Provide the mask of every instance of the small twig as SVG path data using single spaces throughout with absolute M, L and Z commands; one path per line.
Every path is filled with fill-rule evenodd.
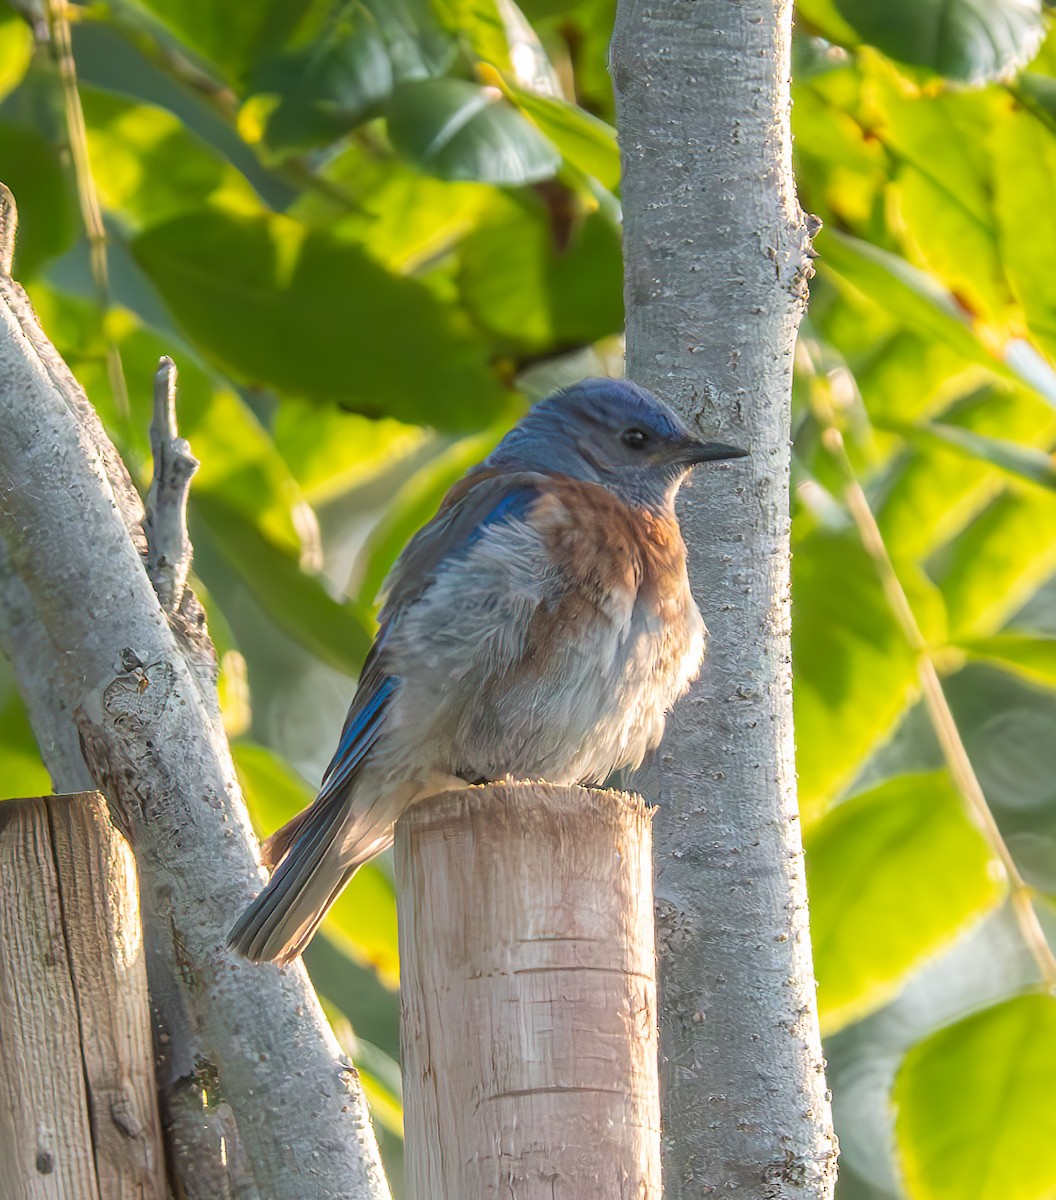
M 0 183 L 0 274 L 10 277 L 12 270 L 17 231 L 18 214 L 15 200 L 11 192 L 5 184 Z
M 170 614 L 177 611 L 182 600 L 192 556 L 192 548 L 187 530 L 186 513 L 190 482 L 199 465 L 187 441 L 179 436 L 176 415 L 176 366 L 170 357 L 162 356 L 154 380 L 154 404 L 150 435 L 154 466 L 154 474 L 147 500 L 145 528 L 147 540 L 146 570 L 164 610 Z
M 890 607 L 907 642 L 916 654 L 925 706 L 954 783 L 1002 867 L 1008 881 L 1011 907 L 1022 937 L 1036 963 L 1046 989 L 1056 989 L 1056 960 L 1033 905 L 1033 891 L 1024 879 L 994 817 L 963 742 L 924 637 L 895 568 L 867 498 L 859 482 L 838 429 L 828 424 L 823 433 L 824 445 L 837 462 L 844 480 L 844 496 L 864 547 L 872 560 Z

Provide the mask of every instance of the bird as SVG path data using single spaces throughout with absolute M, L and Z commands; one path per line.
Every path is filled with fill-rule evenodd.
M 686 552 L 673 501 L 694 465 L 741 457 L 748 451 L 698 437 L 660 398 L 629 380 L 585 379 L 534 404 L 485 459 L 451 488 L 435 516 L 407 543 L 383 586 L 376 638 L 365 662 L 339 741 L 314 802 L 264 842 L 261 857 L 274 874 L 229 932 L 230 944 L 249 960 L 289 962 L 303 951 L 325 914 L 359 866 L 392 845 L 395 821 L 411 804 L 442 791 L 504 780 L 542 780 L 559 785 L 601 786 L 617 772 L 635 769 L 660 742 L 668 711 L 696 677 L 703 661 L 706 629 L 688 582 Z

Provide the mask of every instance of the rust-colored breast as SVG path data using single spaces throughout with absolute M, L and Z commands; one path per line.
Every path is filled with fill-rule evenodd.
M 686 550 L 675 518 L 633 508 L 599 485 L 569 480 L 550 480 L 531 514 L 532 522 L 546 538 L 551 556 L 581 596 L 603 602 L 606 596 L 633 598 L 640 591 L 651 593 L 660 601 L 682 594 Z

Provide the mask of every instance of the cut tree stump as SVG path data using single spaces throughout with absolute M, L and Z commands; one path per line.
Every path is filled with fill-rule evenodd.
M 97 793 L 0 801 L 0 1196 L 5 1200 L 165 1200 L 168 1195 L 154 1079 L 150 1018 L 135 865 L 129 845 L 113 826 L 103 797 Z
M 397 824 L 395 845 L 401 967 L 402 1041 L 408 1200 L 660 1200 L 660 1149 L 650 813 L 639 796 L 539 784 L 506 784 L 450 792 L 413 806 Z

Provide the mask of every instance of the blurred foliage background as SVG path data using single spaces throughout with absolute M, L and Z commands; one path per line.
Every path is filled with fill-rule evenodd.
M 178 360 L 182 428 L 203 463 L 191 496 L 196 581 L 221 658 L 223 712 L 255 821 L 269 832 L 307 802 L 334 743 L 371 634 L 375 593 L 398 549 L 467 466 L 483 455 L 532 399 L 581 375 L 622 369 L 619 166 L 606 61 L 615 0 L 254 0 L 97 0 L 67 9 L 57 0 L 0 5 L 0 176 L 17 194 L 22 222 L 15 266 L 52 338 L 86 388 L 139 484 L 147 484 L 150 380 L 161 352 Z M 794 493 L 795 718 L 819 995 L 842 1157 L 839 1200 L 1043 1200 L 1056 1195 L 1056 1000 L 1056 967 L 1042 931 L 1056 928 L 1056 526 L 1056 40 L 1040 0 L 800 0 L 794 61 L 796 164 L 802 204 L 826 222 L 796 363 Z M 307 955 L 308 966 L 366 1083 L 395 1187 L 400 1190 L 397 951 L 391 870 L 384 860 L 361 870 Z M 31 795 L 49 788 L 16 688 L 0 676 L 4 794 Z

